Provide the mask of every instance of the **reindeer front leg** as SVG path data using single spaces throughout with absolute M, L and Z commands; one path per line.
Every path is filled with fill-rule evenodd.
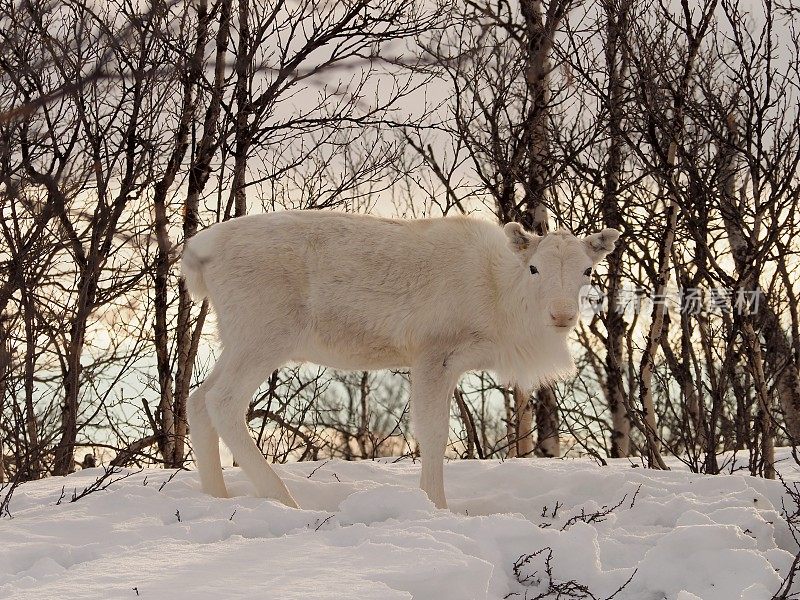
M 447 360 L 444 356 L 429 356 L 412 367 L 411 414 L 412 428 L 420 447 L 422 468 L 420 485 L 437 508 L 447 508 L 443 478 L 443 463 L 449 432 L 449 416 L 451 399 L 460 374 L 448 369 Z

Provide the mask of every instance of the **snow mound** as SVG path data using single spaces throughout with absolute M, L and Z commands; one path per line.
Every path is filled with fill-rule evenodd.
M 400 520 L 414 520 L 421 519 L 429 515 L 436 508 L 424 492 L 420 489 L 410 489 L 399 486 L 383 486 L 378 489 L 358 492 L 347 497 L 339 506 L 339 522 L 343 525 L 352 525 L 356 523 L 371 524 L 393 519 Z
M 614 600 L 767 600 L 778 588 L 798 549 L 780 512 L 784 494 L 782 484 L 738 475 L 702 476 L 680 471 L 660 472 L 633 468 L 624 460 L 602 468 L 585 461 L 517 459 L 505 461 L 460 461 L 447 464 L 444 471 L 451 511 L 437 510 L 417 486 L 420 465 L 407 461 L 301 463 L 276 466 L 303 509 L 294 509 L 249 495 L 253 491 L 238 469 L 225 470 L 230 490 L 242 495 L 224 500 L 201 494 L 196 473 L 155 470 L 119 473 L 109 487 L 70 503 L 73 490 L 79 492 L 104 473 L 99 468 L 19 486 L 10 504 L 11 518 L 0 520 L 0 599 L 230 599 L 488 600 L 560 597 L 605 599 L 627 583 Z

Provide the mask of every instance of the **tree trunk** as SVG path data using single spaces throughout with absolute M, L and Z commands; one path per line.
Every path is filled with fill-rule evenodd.
M 60 430 L 61 436 L 55 450 L 53 470 L 54 475 L 63 476 L 74 471 L 74 454 L 76 442 L 80 387 L 81 359 L 84 346 L 87 322 L 93 308 L 97 282 L 95 271 L 100 269 L 94 262 L 98 259 L 96 251 L 90 257 L 89 263 L 82 265 L 82 273 L 76 310 L 70 329 L 70 334 L 66 360 L 66 373 L 64 381 L 64 404 L 62 405 Z
M 560 457 L 559 423 L 558 408 L 554 390 L 548 386 L 540 389 L 537 393 L 536 411 L 537 433 L 537 450 L 540 455 L 546 457 Z
M 738 141 L 738 127 L 731 116 L 727 122 L 728 143 L 722 146 L 718 159 L 722 188 L 720 203 L 722 216 L 737 273 L 742 283 L 740 290 L 745 293 L 760 295 L 756 312 L 760 327 L 759 332 L 764 336 L 764 359 L 768 372 L 775 381 L 776 390 L 783 410 L 787 433 L 793 442 L 800 440 L 800 375 L 791 342 L 766 294 L 760 290 L 757 277 L 753 272 L 752 246 L 745 233 L 742 209 L 738 200 L 736 181 L 736 145 Z
M 759 329 L 764 338 L 765 361 L 769 374 L 776 382 L 776 388 L 784 418 L 787 433 L 793 445 L 800 443 L 800 374 L 797 363 L 793 359 L 790 341 L 777 315 L 770 305 L 768 297 L 762 297 L 759 310 L 761 321 Z
M 356 437 L 361 454 L 361 459 L 366 459 L 370 458 L 369 445 L 369 405 L 368 401 L 369 395 L 369 371 L 364 371 L 361 375 L 359 390 L 359 422 L 358 431 Z
M 515 458 L 517 455 L 517 424 L 515 400 L 515 394 L 504 387 L 503 392 L 505 413 L 506 437 L 506 454 L 507 458 Z
M 769 366 L 776 383 L 776 388 L 784 411 L 787 431 L 793 442 L 800 439 L 800 389 L 798 385 L 798 370 L 793 358 L 791 343 L 778 318 L 765 298 L 761 298 L 758 306 L 752 309 L 761 316 L 760 332 L 764 335 L 765 361 L 762 357 L 759 337 L 753 325 L 754 316 L 750 317 L 750 307 L 739 304 L 736 310 L 744 310 L 749 314 L 742 331 L 751 353 L 752 370 L 760 414 L 762 442 L 762 457 L 765 477 L 774 479 L 774 417 L 769 392 L 765 387 L 764 362 Z M 738 126 L 731 114 L 726 121 L 728 139 L 726 144 L 721 146 L 718 160 L 722 191 L 720 202 L 722 216 L 737 273 L 741 282 L 739 290 L 745 294 L 761 294 L 759 283 L 760 270 L 754 262 L 752 246 L 745 235 L 742 208 L 737 200 L 736 169 L 736 146 L 738 142 Z M 758 235 L 757 228 L 753 235 Z
M 477 457 L 483 459 L 484 457 L 482 447 L 475 424 L 473 416 L 465 400 L 461 389 L 457 387 L 454 392 L 454 394 L 462 421 L 464 425 L 467 437 L 466 454 L 466 458 L 474 459 L 477 452 Z
M 648 466 L 667 469 L 660 454 L 661 446 L 658 436 L 655 410 L 652 389 L 652 376 L 655 365 L 655 358 L 663 331 L 665 305 L 657 300 L 664 298 L 668 281 L 670 264 L 669 257 L 674 242 L 678 211 L 678 206 L 674 199 L 670 199 L 667 207 L 665 231 L 659 250 L 659 267 L 656 279 L 655 300 L 651 315 L 651 322 L 644 351 L 640 365 L 639 378 L 639 401 L 643 411 L 644 429 L 648 453 Z M 670 155 L 674 161 L 674 142 L 670 147 Z
M 203 134 L 199 142 L 196 157 L 190 169 L 187 194 L 184 205 L 184 221 L 183 225 L 184 243 L 196 233 L 199 227 L 199 199 L 211 173 L 211 162 L 219 144 L 218 129 L 226 66 L 225 58 L 230 28 L 232 0 L 223 0 L 219 6 L 219 27 L 216 38 L 215 77 L 211 93 L 211 99 L 204 119 Z M 174 412 L 175 422 L 174 451 L 172 468 L 182 467 L 185 456 L 185 443 L 187 431 L 186 406 L 189 394 L 194 360 L 208 304 L 204 301 L 193 332 L 191 320 L 192 301 L 185 283 L 181 278 L 178 287 L 178 312 L 176 338 L 177 368 L 175 379 Z
M 516 457 L 528 457 L 533 455 L 535 447 L 533 433 L 533 409 L 530 394 L 523 391 L 516 385 L 513 389 L 515 423 L 516 423 L 514 444 Z
M 525 72 L 528 100 L 530 106 L 525 120 L 523 138 L 526 148 L 526 171 L 522 180 L 525 190 L 522 218 L 522 224 L 539 235 L 545 235 L 548 230 L 548 215 L 545 203 L 548 188 L 551 184 L 552 163 L 548 117 L 550 109 L 550 79 L 551 65 L 549 56 L 553 46 L 555 32 L 569 7 L 569 2 L 552 2 L 547 9 L 547 19 L 543 14 L 541 0 L 523 0 L 519 5 L 525 20 L 527 46 Z M 538 436 L 537 447 L 543 456 L 560 456 L 558 409 L 553 391 L 547 387 L 537 391 L 536 416 Z M 528 456 L 532 451 L 533 440 L 528 428 L 528 407 L 520 412 L 522 407 L 518 399 L 517 404 L 519 451 L 519 456 Z M 519 397 L 516 388 L 515 398 Z
M 623 164 L 623 141 L 622 130 L 624 89 L 622 83 L 625 67 L 623 48 L 620 38 L 627 25 L 628 1 L 618 8 L 611 2 L 604 2 L 607 21 L 607 39 L 605 52 L 608 77 L 609 145 L 605 168 L 602 207 L 605 226 L 624 232 L 622 215 L 617 195 Z M 614 249 L 606 258 L 608 266 L 608 308 L 605 316 L 606 338 L 605 343 L 606 353 L 605 368 L 606 380 L 605 393 L 612 419 L 611 446 L 611 456 L 616 458 L 627 457 L 630 451 L 630 420 L 627 412 L 621 366 L 623 362 L 622 351 L 626 325 L 623 315 L 623 309 L 619 305 L 619 297 L 622 278 L 622 258 L 625 247 L 624 243 L 617 243 Z
M 168 238 L 166 208 L 166 188 L 162 179 L 162 190 L 157 187 L 154 197 L 155 226 L 158 249 L 155 261 L 154 298 L 155 321 L 154 326 L 154 341 L 156 352 L 156 364 L 159 382 L 160 397 L 158 410 L 159 430 L 154 432 L 159 451 L 165 462 L 165 466 L 171 466 L 174 453 L 175 418 L 173 407 L 173 385 L 172 368 L 169 353 L 169 338 L 167 326 L 168 297 L 170 268 L 170 257 L 171 245 Z
M 246 168 L 252 137 L 249 121 L 252 112 L 248 92 L 248 86 L 250 67 L 250 50 L 248 45 L 250 41 L 249 16 L 249 0 L 239 0 L 239 29 L 238 44 L 235 67 L 237 78 L 235 93 L 237 109 L 235 124 L 235 157 L 231 192 L 234 209 L 234 216 L 238 217 L 247 214 L 245 186 L 246 182 Z
M 684 374 L 680 381 L 688 415 L 692 428 L 693 435 L 688 436 L 696 447 L 707 448 L 705 410 L 697 389 L 697 382 L 702 380 L 698 377 L 695 382 L 692 377 L 690 368 L 692 357 L 692 335 L 691 316 L 684 311 L 681 315 L 681 361 Z
M 761 452 L 762 476 L 768 479 L 775 479 L 775 438 L 774 417 L 769 393 L 763 371 L 763 361 L 761 351 L 761 345 L 748 314 L 745 319 L 743 331 L 748 348 L 749 360 L 754 381 L 754 385 L 759 408 L 759 420 L 761 439 Z
M 67 369 L 64 384 L 64 401 L 61 412 L 60 438 L 55 450 L 53 470 L 54 475 L 61 476 L 67 475 L 74 470 L 74 454 L 77 431 L 77 422 L 79 387 L 79 381 L 81 366 L 80 358 L 82 352 L 85 323 L 84 326 L 76 320 L 71 329 L 71 338 L 67 352 Z
M 207 41 L 211 16 L 208 11 L 207 0 L 199 0 L 197 8 L 198 21 L 196 39 L 188 70 L 183 80 L 183 96 L 179 123 L 175 135 L 175 142 L 164 173 L 154 189 L 154 204 L 156 236 L 158 247 L 154 280 L 155 341 L 160 391 L 158 431 L 154 431 L 165 466 L 172 469 L 183 465 L 183 451 L 178 458 L 175 443 L 178 436 L 176 417 L 176 401 L 173 389 L 172 363 L 169 356 L 169 337 L 167 329 L 168 292 L 170 284 L 169 278 L 172 246 L 168 237 L 167 196 L 188 150 L 190 129 L 197 110 L 197 93 L 203 77 L 202 62 Z
M 8 346 L 8 338 L 4 321 L 4 314 L 0 310 L 0 415 L 5 414 L 5 404 L 7 396 L 8 380 L 11 369 L 11 353 Z M 0 483 L 5 483 L 7 479 L 7 468 L 5 460 L 5 450 L 3 440 L 0 440 Z
M 35 363 L 36 347 L 34 324 L 34 309 L 30 286 L 26 285 L 21 291 L 25 312 L 24 316 L 26 341 L 24 385 L 25 409 L 25 422 L 28 452 L 27 451 L 26 479 L 37 479 L 41 477 L 41 459 L 38 435 L 38 425 L 35 410 L 34 387 L 36 367 Z
M 687 56 L 680 81 L 674 95 L 671 120 L 667 131 L 669 143 L 665 157 L 661 165 L 663 185 L 666 189 L 665 201 L 666 209 L 664 231 L 659 248 L 658 268 L 654 284 L 654 304 L 651 316 L 651 322 L 639 371 L 639 399 L 644 415 L 644 426 L 648 452 L 648 463 L 650 467 L 667 468 L 660 454 L 661 446 L 656 427 L 656 417 L 652 391 L 652 376 L 655 365 L 655 358 L 663 331 L 664 313 L 665 307 L 663 301 L 669 279 L 670 262 L 676 231 L 679 210 L 677 176 L 676 170 L 678 146 L 683 136 L 685 126 L 684 119 L 685 101 L 702 41 L 712 19 L 717 0 L 711 0 L 704 5 L 699 24 L 694 32 L 690 11 L 685 11 L 686 22 L 684 31 L 687 39 Z M 651 146 L 660 148 L 662 141 L 654 136 L 656 129 L 654 125 L 649 132 Z

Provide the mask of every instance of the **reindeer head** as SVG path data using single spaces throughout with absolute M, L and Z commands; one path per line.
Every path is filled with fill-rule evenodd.
M 509 239 L 512 248 L 522 263 L 521 277 L 530 278 L 527 285 L 533 298 L 531 304 L 539 313 L 540 321 L 557 332 L 569 333 L 577 323 L 581 288 L 589 284 L 593 268 L 611 251 L 620 235 L 619 231 L 608 228 L 582 239 L 576 237 L 565 229 L 539 236 L 526 232 L 519 223 L 510 223 L 505 226 L 505 232 Z

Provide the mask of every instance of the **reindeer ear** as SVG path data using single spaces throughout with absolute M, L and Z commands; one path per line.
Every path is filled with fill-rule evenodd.
M 523 228 L 520 223 L 514 222 L 509 222 L 504 227 L 504 231 L 509 240 L 511 246 L 514 251 L 527 257 L 532 256 L 542 237 L 526 232 Z
M 594 264 L 598 263 L 608 254 L 614 250 L 615 243 L 620 236 L 621 232 L 612 228 L 606 228 L 600 232 L 589 236 L 584 239 L 585 248 L 587 253 L 592 260 Z

